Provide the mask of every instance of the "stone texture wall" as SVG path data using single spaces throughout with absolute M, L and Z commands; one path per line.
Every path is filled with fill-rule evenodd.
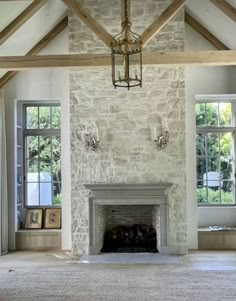
M 187 253 L 187 215 L 186 211 L 185 162 L 185 83 L 184 70 L 180 68 L 159 68 L 155 66 L 143 66 L 143 88 L 133 88 L 129 91 L 122 89 L 114 89 L 111 80 L 111 67 L 85 68 L 70 72 L 70 111 L 71 141 L 72 233 L 72 253 L 88 253 L 89 234 L 88 227 L 88 202 L 89 192 L 84 188 L 83 183 L 145 183 L 170 182 L 174 184 L 169 192 L 169 237 L 172 253 Z M 69 29 L 70 53 L 106 53 L 110 51 L 93 33 L 70 12 L 69 17 Z M 184 50 L 184 15 L 182 11 L 145 47 L 144 51 L 169 51 Z M 112 35 L 118 33 L 120 29 L 120 1 L 105 1 L 85 0 L 80 2 Z M 143 6 L 143 1 L 131 1 L 133 30 L 141 34 L 146 28 L 172 1 L 168 0 L 147 0 Z M 170 140 L 166 149 L 161 151 L 157 150 L 152 139 L 151 130 L 156 126 L 158 134 L 167 119 L 170 135 Z M 98 128 L 101 142 L 96 152 L 86 150 L 83 139 L 85 134 L 90 133 L 95 134 Z

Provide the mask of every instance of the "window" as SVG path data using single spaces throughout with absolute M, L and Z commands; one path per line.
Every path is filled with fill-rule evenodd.
M 25 104 L 23 107 L 23 142 L 24 152 L 23 156 L 24 176 L 24 197 L 26 206 L 46 206 L 61 205 L 61 143 L 60 134 L 61 112 L 59 104 Z
M 230 205 L 235 204 L 235 181 L 234 177 L 235 171 L 235 150 L 234 146 L 235 142 L 235 120 L 234 116 L 235 108 L 235 104 L 228 101 L 229 102 L 202 102 L 196 103 L 195 109 L 196 115 L 196 125 L 197 129 L 196 144 L 197 170 L 197 200 L 198 204 L 213 205 Z

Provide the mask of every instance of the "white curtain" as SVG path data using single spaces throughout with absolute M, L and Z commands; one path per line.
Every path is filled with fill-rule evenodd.
M 7 253 L 8 249 L 8 210 L 7 187 L 7 169 L 6 148 L 6 143 L 5 120 L 5 114 L 4 95 L 2 90 L 0 90 L 0 255 Z

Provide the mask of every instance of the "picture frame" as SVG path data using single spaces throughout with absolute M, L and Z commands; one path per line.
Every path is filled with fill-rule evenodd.
M 61 208 L 46 208 L 45 210 L 44 227 L 46 229 L 60 229 L 61 227 Z
M 28 229 L 41 229 L 42 227 L 43 213 L 43 209 L 39 208 L 35 209 L 27 208 L 26 211 L 26 217 L 25 228 Z

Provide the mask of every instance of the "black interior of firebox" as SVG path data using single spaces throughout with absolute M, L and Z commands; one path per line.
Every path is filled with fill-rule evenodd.
M 157 244 L 156 231 L 152 225 L 140 224 L 134 224 L 132 225 L 120 225 L 106 231 L 104 237 L 104 244 L 101 252 L 107 252 L 128 253 L 152 252 L 158 252 L 157 248 Z

